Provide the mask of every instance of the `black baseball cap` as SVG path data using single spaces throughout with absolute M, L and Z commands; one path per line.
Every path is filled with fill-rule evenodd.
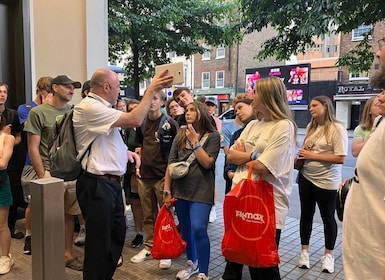
M 72 84 L 74 87 L 75 88 L 81 88 L 81 83 L 77 81 L 72 80 L 69 76 L 65 75 L 59 75 L 52 80 L 51 85 L 51 89 L 53 84 L 62 85 L 68 85 Z
M 210 96 L 206 98 L 205 103 L 205 104 L 210 103 L 214 105 L 215 106 L 219 105 L 218 104 L 218 102 L 216 98 L 212 96 Z

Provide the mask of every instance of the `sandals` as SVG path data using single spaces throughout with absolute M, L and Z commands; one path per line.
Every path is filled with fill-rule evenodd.
M 83 263 L 76 257 L 73 258 L 73 259 L 65 261 L 65 267 L 67 267 L 74 270 L 81 271 L 83 270 Z M 119 267 L 123 265 L 123 256 L 121 255 L 119 259 L 116 267 Z
M 119 267 L 123 265 L 123 256 L 121 255 L 117 263 L 116 267 Z
M 65 261 L 65 267 L 67 267 L 74 270 L 81 271 L 83 270 L 83 263 L 76 257 L 73 258 L 69 260 Z

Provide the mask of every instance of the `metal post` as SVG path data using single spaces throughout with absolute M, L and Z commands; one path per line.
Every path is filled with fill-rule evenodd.
M 65 280 L 64 237 L 64 185 L 62 179 L 54 178 L 44 178 L 31 181 L 31 198 L 32 213 L 31 217 L 32 229 L 32 280 Z

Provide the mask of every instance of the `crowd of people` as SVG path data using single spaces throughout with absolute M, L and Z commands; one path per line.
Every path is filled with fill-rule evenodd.
M 74 106 L 73 120 L 75 141 L 83 171 L 75 181 L 64 182 L 64 266 L 83 272 L 83 279 L 112 279 L 116 268 L 123 265 L 122 252 L 126 236 L 126 209 L 129 204 L 133 213 L 135 231 L 131 246 L 137 248 L 144 247 L 129 260 L 138 265 L 151 257 L 151 251 L 154 244 L 154 228 L 159 208 L 164 204 L 170 208 L 174 205 L 181 236 L 186 243 L 186 267 L 176 274 L 176 280 L 188 279 L 195 275 L 198 280 L 209 280 L 210 252 L 210 239 L 208 235 L 208 224 L 216 219 L 215 206 L 217 188 L 224 188 L 226 194 L 251 173 L 252 179 L 264 178 L 274 188 L 275 222 L 275 242 L 278 249 L 289 206 L 289 197 L 292 189 L 294 161 L 302 161 L 297 178 L 301 212 L 299 228 L 301 247 L 298 251 L 298 268 L 310 269 L 310 241 L 315 210 L 318 205 L 323 223 L 325 244 L 320 271 L 334 274 L 334 249 L 338 232 L 335 216 L 337 190 L 344 182 L 341 177 L 341 167 L 348 153 L 347 129 L 336 119 L 331 99 L 325 96 L 315 96 L 309 104 L 311 119 L 307 126 L 303 143 L 297 144 L 297 126 L 290 112 L 286 87 L 278 77 L 258 79 L 251 94 L 238 94 L 232 102 L 237 116 L 232 123 L 222 124 L 215 114 L 218 103 L 215 98 L 195 99 L 192 91 L 184 87 L 177 88 L 168 102 L 163 90 L 171 83 L 173 77 L 164 72 L 154 77 L 141 100 L 120 98 L 120 84 L 117 74 L 107 69 L 96 69 L 89 81 L 82 85 L 68 76 L 42 77 L 37 82 L 35 99 L 13 111 L 5 105 L 10 91 L 7 84 L 0 83 L 0 274 L 7 274 L 15 263 L 10 253 L 11 238 L 24 239 L 24 254 L 31 255 L 32 230 L 30 180 L 50 177 L 49 144 L 52 126 L 73 106 L 69 104 L 76 90 L 81 88 L 82 101 Z M 384 164 L 376 159 L 385 156 L 384 136 L 385 90 L 379 95 L 368 100 L 363 111 L 361 124 L 355 129 L 351 153 L 358 158 L 353 182 L 347 198 L 343 222 L 343 262 L 346 279 L 385 279 L 385 241 L 382 231 L 385 227 L 383 177 Z M 271 267 L 249 267 L 251 279 L 281 279 L 279 265 Z M 385 88 L 385 46 L 375 54 L 380 61 L 380 68 L 371 80 L 376 88 Z M 228 260 L 221 280 L 242 279 L 243 264 Z M 225 155 L 225 165 L 222 170 L 227 186 L 216 186 L 215 162 L 222 147 Z M 177 179 L 170 176 L 171 164 L 192 159 L 186 176 Z M 25 208 L 25 233 L 15 228 L 18 207 Z M 73 244 L 84 247 L 84 261 L 73 253 Z M 169 269 L 172 263 L 171 259 L 160 259 L 159 269 Z M 75 236 L 75 216 L 79 226 L 79 233 Z M 299 144 L 299 151 L 295 155 L 295 149 Z

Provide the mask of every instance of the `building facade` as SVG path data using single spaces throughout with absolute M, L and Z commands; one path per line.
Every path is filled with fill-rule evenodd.
M 345 123 L 346 127 L 349 128 L 354 129 L 359 123 L 362 111 L 365 104 L 368 99 L 378 94 L 379 90 L 371 88 L 369 81 L 371 76 L 379 67 L 379 62 L 376 57 L 370 71 L 363 73 L 352 73 L 344 68 L 339 69 L 339 78 L 337 88 L 335 95 L 337 118 Z M 370 42 L 374 52 L 378 52 L 378 40 L 384 37 L 385 33 L 385 22 L 379 22 L 374 25 L 363 25 L 353 30 L 349 33 L 341 35 L 341 54 L 347 53 L 351 48 L 358 44 L 363 38 L 362 34 L 372 29 L 373 30 Z
M 218 114 L 221 114 L 231 107 L 231 103 L 236 94 L 245 92 L 246 82 L 246 69 L 265 66 L 279 65 L 283 65 L 285 62 L 279 62 L 272 58 L 259 62 L 255 57 L 264 41 L 272 36 L 276 32 L 270 27 L 258 32 L 254 32 L 245 36 L 241 44 L 229 47 L 225 46 L 214 47 L 205 45 L 205 47 L 211 50 L 201 54 L 197 54 L 193 56 L 193 67 L 192 71 L 193 75 L 193 91 L 196 96 L 204 95 L 205 96 L 213 96 L 218 99 Z
M 0 81 L 7 83 L 10 87 L 8 102 L 8 107 L 15 108 L 20 104 L 28 102 L 34 98 L 36 80 L 42 76 L 56 76 L 62 74 L 66 74 L 77 80 L 83 82 L 90 78 L 91 74 L 99 67 L 108 67 L 108 25 L 107 0 L 86 0 L 82 1 L 72 0 L 65 1 L 57 0 L 0 0 L 0 62 Z M 80 90 L 75 96 L 72 101 L 73 105 L 81 100 Z
M 309 94 L 308 98 L 309 102 L 316 96 L 323 95 L 330 97 L 332 99 L 337 87 L 338 73 L 338 67 L 335 65 L 340 54 L 340 43 L 341 37 L 339 33 L 335 33 L 335 26 L 330 26 L 330 31 L 321 38 L 314 38 L 313 40 L 314 44 L 311 46 L 307 46 L 305 54 L 299 54 L 289 63 L 311 64 L 311 74 L 309 88 Z M 296 106 L 293 111 L 294 117 L 299 127 L 306 127 L 311 118 L 311 116 L 308 110 L 308 106 Z

